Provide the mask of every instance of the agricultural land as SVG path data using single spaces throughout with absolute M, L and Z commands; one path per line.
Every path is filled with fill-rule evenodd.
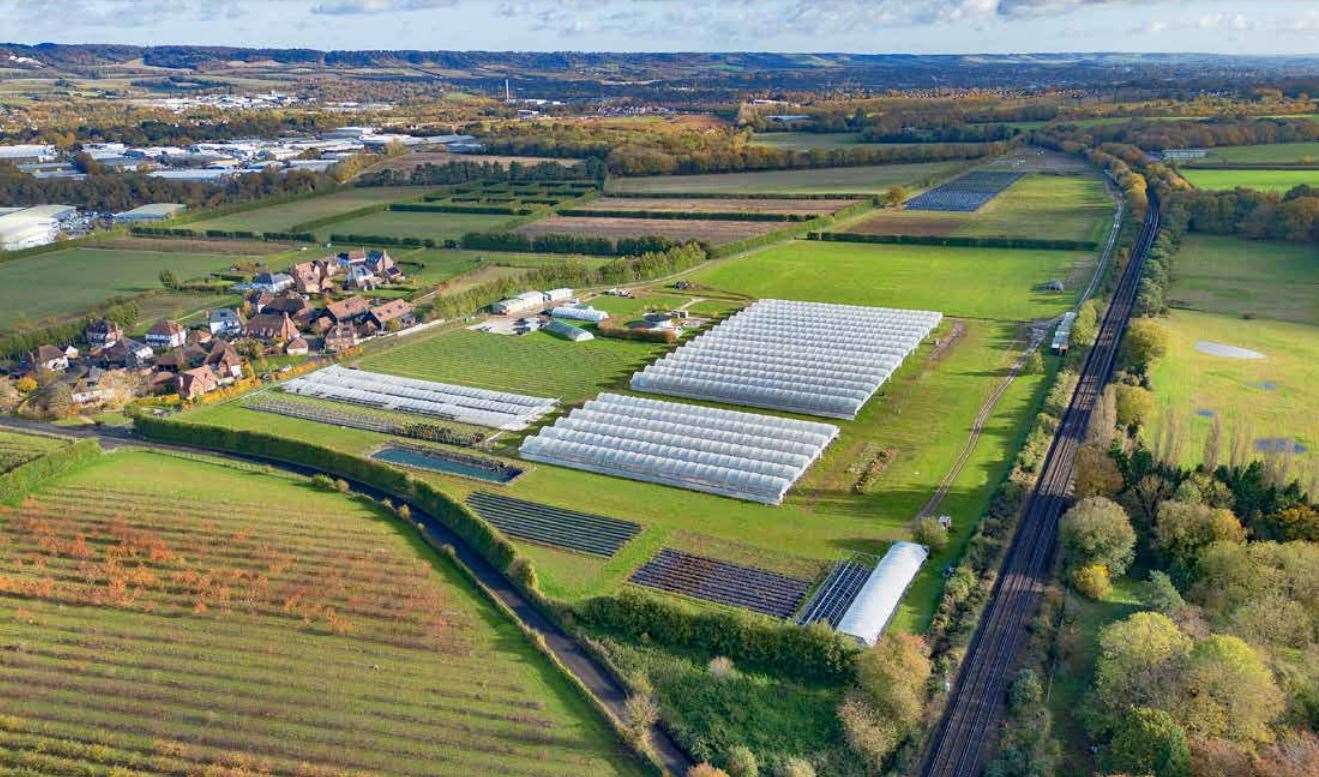
M 1241 187 L 1282 194 L 1297 186 L 1304 185 L 1319 186 L 1319 169 L 1313 170 L 1234 169 L 1226 170 L 1212 170 L 1191 168 L 1183 171 L 1183 177 L 1197 188 L 1212 190 L 1227 190 Z
M 845 168 L 647 177 L 619 179 L 611 182 L 607 191 L 632 192 L 751 194 L 757 193 L 796 194 L 857 193 L 880 194 L 895 185 L 922 189 L 967 167 L 966 162 L 932 162 Z
M 289 232 L 299 225 L 345 214 L 362 208 L 418 199 L 432 189 L 421 187 L 367 187 L 346 189 L 326 195 L 319 195 L 242 211 L 189 223 L 188 228 L 199 230 L 215 229 L 233 231 L 240 230 L 258 233 L 269 232 Z

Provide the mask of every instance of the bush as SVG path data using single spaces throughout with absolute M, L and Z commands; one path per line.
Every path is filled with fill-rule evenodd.
M 624 707 L 625 721 L 631 733 L 639 738 L 644 738 L 649 730 L 659 720 L 660 710 L 653 698 L 647 695 L 632 695 L 626 701 Z
M 932 670 L 924 642 L 917 636 L 899 633 L 885 634 L 872 648 L 861 653 L 857 660 L 857 679 L 859 687 L 865 692 L 880 714 L 904 728 L 915 724 L 920 718 L 925 696 L 925 684 Z
M 722 680 L 735 678 L 737 674 L 733 661 L 727 657 L 721 656 L 717 656 L 709 661 L 708 666 L 708 670 L 712 678 Z
M 348 493 L 350 490 L 350 485 L 345 479 L 335 479 L 334 484 L 335 490 L 341 493 Z
M 776 777 L 816 777 L 816 772 L 813 766 L 807 761 L 801 758 L 794 757 L 785 760 L 775 771 Z
M 337 487 L 333 478 L 323 473 L 318 473 L 312 477 L 312 484 L 324 490 L 331 491 L 335 491 Z
M 1101 759 L 1105 771 L 1113 773 L 1149 774 L 1155 777 L 1187 777 L 1190 773 L 1190 752 L 1185 732 L 1167 712 L 1140 706 L 1121 718 L 1113 738 Z
M 700 763 L 688 770 L 687 777 L 729 777 L 728 773 L 707 763 Z
M 745 746 L 737 746 L 730 749 L 726 757 L 727 771 L 731 777 L 759 777 L 759 763 L 753 751 Z
M 1145 426 L 1154 411 L 1154 400 L 1151 392 L 1139 386 L 1120 384 L 1115 387 L 1116 411 L 1119 426 L 1126 428 Z
M 947 531 L 934 516 L 925 516 L 917 519 L 913 532 L 916 542 L 926 546 L 936 553 L 945 549 L 949 539 Z
M 1105 598 L 1113 591 L 1108 567 L 1096 563 L 1078 567 L 1072 571 L 1071 576 L 1072 583 L 1078 592 L 1091 599 L 1097 601 Z

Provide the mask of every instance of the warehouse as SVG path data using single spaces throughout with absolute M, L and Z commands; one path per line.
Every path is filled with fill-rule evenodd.
M 77 210 L 71 206 L 54 205 L 17 209 L 0 216 L 0 251 L 14 251 L 49 244 L 58 238 L 60 231 L 60 221 Z
M 851 636 L 867 646 L 874 645 L 890 621 L 904 594 L 928 556 L 928 550 L 922 545 L 901 541 L 893 544 L 872 571 L 860 591 L 839 622 L 837 631 Z

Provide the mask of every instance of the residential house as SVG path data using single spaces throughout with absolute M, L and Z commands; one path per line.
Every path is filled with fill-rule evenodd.
M 102 358 L 107 364 L 121 365 L 129 369 L 141 369 L 149 366 L 154 357 L 153 349 L 146 344 L 127 338 L 122 338 L 102 352 Z
M 259 312 L 274 299 L 274 293 L 268 291 L 254 290 L 248 293 L 244 298 L 245 302 L 250 305 L 253 311 Z
M 176 379 L 176 385 L 179 396 L 185 400 L 191 400 L 199 398 L 219 388 L 220 384 L 218 377 L 209 367 L 203 366 L 179 373 Z
M 354 264 L 347 268 L 343 282 L 343 288 L 354 290 L 370 290 L 379 285 L 380 281 L 366 264 Z
M 175 321 L 162 319 L 150 328 L 144 338 L 147 345 L 159 350 L 180 347 L 186 342 L 186 330 Z
M 337 258 L 331 258 L 295 264 L 289 271 L 294 280 L 294 290 L 304 294 L 317 294 L 331 290 L 334 286 L 333 279 L 339 270 Z
M 358 334 L 352 323 L 345 321 L 334 326 L 327 332 L 324 338 L 324 349 L 332 353 L 338 353 L 356 347 L 359 343 Z
M 96 367 L 92 367 L 72 384 L 71 400 L 74 404 L 82 406 L 98 406 L 112 398 L 114 390 L 125 377 L 123 370 L 107 370 Z
M 157 369 L 175 372 L 180 372 L 199 365 L 204 361 L 207 355 L 207 350 L 197 343 L 190 343 L 181 348 L 176 348 L 160 355 L 156 360 L 155 365 Z
M 76 361 L 80 355 L 79 349 L 71 345 L 63 347 L 62 352 L 67 360 L 71 362 Z
M 245 330 L 246 335 L 266 342 L 289 342 L 300 334 L 287 313 L 271 313 L 256 315 L 248 321 Z
M 218 308 L 210 311 L 208 318 L 208 325 L 210 333 L 223 337 L 231 337 L 239 335 L 243 330 L 243 321 L 237 310 L 230 308 Z
M 63 349 L 49 345 L 42 345 L 29 354 L 28 362 L 32 370 L 43 370 L 57 372 L 62 372 L 69 368 L 69 361 Z
M 285 313 L 292 316 L 308 308 L 309 304 L 307 297 L 295 291 L 289 290 L 278 294 L 267 304 L 262 307 L 258 312 L 267 314 L 278 313 Z
M 285 354 L 292 356 L 298 356 L 307 355 L 310 349 L 306 340 L 301 337 L 296 337 L 285 345 Z
M 363 264 L 367 261 L 368 255 L 365 250 L 358 250 L 354 251 L 347 251 L 341 252 L 337 255 L 336 260 L 340 271 L 346 271 L 350 266 Z
M 231 344 L 223 340 L 218 340 L 213 343 L 210 351 L 205 360 L 205 365 L 213 370 L 223 383 L 242 378 L 244 361 Z
M 194 345 L 203 346 L 209 344 L 213 338 L 213 333 L 207 328 L 194 328 L 188 330 L 186 341 L 186 345 Z
M 383 304 L 370 308 L 367 317 L 367 321 L 374 324 L 379 330 L 385 330 L 390 321 L 396 321 L 399 328 L 408 328 L 416 323 L 415 315 L 413 306 L 405 300 L 398 299 L 389 301 Z
M 384 282 L 393 282 L 402 280 L 404 276 L 402 271 L 386 251 L 382 250 L 372 250 L 367 253 L 365 264 L 377 278 Z
M 294 287 L 295 281 L 290 275 L 283 273 L 273 273 L 265 272 L 256 275 L 249 284 L 250 288 L 257 291 L 265 291 L 275 294 Z
M 341 324 L 347 322 L 354 323 L 368 315 L 370 311 L 370 306 L 367 300 L 359 296 L 354 296 L 346 299 L 331 303 L 326 306 L 326 316 L 335 324 Z
M 90 323 L 87 327 L 84 334 L 87 341 L 93 347 L 105 348 L 113 345 L 124 337 L 122 329 L 116 322 L 106 319 L 99 319 Z

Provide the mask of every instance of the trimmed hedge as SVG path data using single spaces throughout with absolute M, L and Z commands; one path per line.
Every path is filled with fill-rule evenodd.
M 377 203 L 344 212 L 325 216 L 292 225 L 287 230 L 291 232 L 306 233 L 324 226 L 384 211 L 389 207 L 389 203 Z
M 259 233 L 243 230 L 231 230 L 209 229 L 202 231 L 184 228 L 133 226 L 129 228 L 129 233 L 135 236 L 152 237 L 173 237 L 189 239 L 228 239 L 259 240 L 275 242 L 316 242 L 315 236 L 308 232 L 269 232 Z
M 458 213 L 500 215 L 529 215 L 533 213 L 532 209 L 507 206 L 492 205 L 488 206 L 478 205 L 463 205 L 432 203 L 396 203 L 389 205 L 388 210 L 396 212 L 417 212 Z
M 630 256 L 653 252 L 663 252 L 682 244 L 677 241 L 663 236 L 645 236 L 633 238 L 621 238 L 615 242 L 603 237 L 589 237 L 570 234 L 547 234 L 534 237 L 512 232 L 470 232 L 461 237 L 460 244 L 463 249 L 520 252 L 582 254 L 604 256 Z
M 719 245 L 709 251 L 710 258 L 714 259 L 730 256 L 756 248 L 773 244 L 816 230 L 832 225 L 838 220 L 860 214 L 873 208 L 875 202 L 874 198 L 869 198 L 845 207 L 834 213 L 816 217 L 808 221 L 775 230 L 765 234 Z
M 655 644 L 681 650 L 696 650 L 706 655 L 728 657 L 738 663 L 779 675 L 815 681 L 842 683 L 852 680 L 858 645 L 840 636 L 823 623 L 804 628 L 793 624 L 731 610 L 696 610 L 630 589 L 625 589 L 613 596 L 592 598 L 572 610 L 579 622 L 591 629 L 618 636 L 638 644 Z
M 808 236 L 810 240 L 879 244 L 925 245 L 956 247 L 1007 248 L 1051 250 L 1097 250 L 1099 245 L 1096 241 L 1025 238 L 1002 236 L 947 236 L 821 232 L 811 232 Z
M 102 455 L 100 445 L 95 439 L 84 439 L 20 465 L 0 476 L 0 503 L 13 505 L 52 479 L 75 469 Z
M 437 244 L 434 239 L 428 238 L 396 237 L 392 236 L 372 235 L 342 234 L 335 233 L 330 235 L 330 242 L 337 243 L 349 243 L 390 246 L 435 248 Z
M 606 191 L 606 196 L 610 198 L 623 199 L 737 199 L 776 200 L 819 200 L 842 199 L 873 200 L 876 195 L 864 193 L 771 193 L 767 192 L 751 193 L 692 192 L 657 191 L 653 192 L 632 192 Z
M 597 323 L 596 328 L 596 333 L 601 336 L 610 338 L 635 341 L 671 344 L 678 342 L 678 335 L 676 330 L 670 329 L 654 330 L 632 329 L 608 319 Z
M 606 210 L 586 208 L 570 208 L 557 210 L 558 215 L 572 217 L 625 218 L 683 220 L 745 221 L 754 222 L 798 222 L 810 220 L 811 215 L 799 213 L 747 212 L 667 211 L 645 210 Z

